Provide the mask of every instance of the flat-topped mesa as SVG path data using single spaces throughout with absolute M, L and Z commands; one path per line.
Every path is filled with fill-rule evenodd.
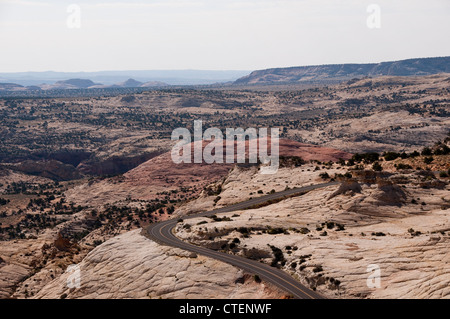
M 255 71 L 250 74 L 235 81 L 233 85 L 244 85 L 261 84 L 265 85 L 276 84 L 290 84 L 310 82 L 339 82 L 355 78 L 389 76 L 420 76 L 437 74 L 442 73 L 450 73 L 450 57 L 436 57 L 434 58 L 420 58 L 378 63 L 358 64 L 342 64 L 320 65 L 268 69 Z

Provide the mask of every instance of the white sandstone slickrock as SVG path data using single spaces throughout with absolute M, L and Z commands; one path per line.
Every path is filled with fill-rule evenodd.
M 69 298 L 200 298 L 279 298 L 284 294 L 278 290 L 263 283 L 257 283 L 248 275 L 244 275 L 241 270 L 225 263 L 201 256 L 197 256 L 188 252 L 175 248 L 160 245 L 141 235 L 141 230 L 135 230 L 110 239 L 89 253 L 79 265 L 81 276 L 81 288 L 67 288 L 67 280 L 70 274 L 65 273 L 44 287 L 34 298 L 60 298 L 61 296 Z M 245 283 L 239 283 L 243 278 Z
M 231 253 L 246 256 L 249 251 L 257 252 L 262 261 L 270 264 L 273 256 L 270 246 L 279 247 L 283 252 L 286 263 L 282 268 L 305 284 L 310 285 L 326 296 L 332 298 L 450 298 L 450 211 L 447 207 L 450 199 L 448 189 L 424 189 L 408 183 L 401 188 L 372 184 L 361 184 L 360 192 L 338 192 L 339 186 L 332 186 L 310 192 L 301 196 L 290 198 L 275 204 L 256 209 L 217 214 L 218 221 L 204 217 L 187 220 L 177 226 L 177 235 L 186 241 L 212 248 L 219 249 L 239 238 L 235 248 L 225 248 Z M 371 288 L 366 285 L 370 274 L 367 269 L 370 264 L 377 264 L 381 270 L 381 288 Z M 345 230 L 328 229 L 324 223 L 330 221 L 344 225 Z M 271 234 L 264 232 L 268 227 L 285 229 L 286 233 Z M 242 228 L 255 229 L 246 237 L 237 230 Z M 221 202 L 229 201 L 233 196 L 223 191 Z M 419 198 L 427 205 L 413 204 L 410 200 Z M 313 272 L 315 266 L 320 266 L 324 271 Z M 306 227 L 310 233 L 297 232 Z M 339 280 L 339 288 L 331 284 Z M 393 197 L 402 199 L 393 204 Z M 232 220 L 220 220 L 226 216 Z M 295 247 L 294 251 L 285 247 Z M 186 223 L 192 227 L 184 227 Z M 421 234 L 414 235 L 417 230 Z
M 272 245 L 282 250 L 287 263 L 281 268 L 306 285 L 314 287 L 328 298 L 450 298 L 450 218 L 448 186 L 442 189 L 430 189 L 419 187 L 417 173 L 402 174 L 406 182 L 400 185 L 390 184 L 391 179 L 377 183 L 362 183 L 357 187 L 331 186 L 260 208 L 220 214 L 216 217 L 228 216 L 226 220 L 216 221 L 210 218 L 199 218 L 187 220 L 177 225 L 177 236 L 203 246 L 220 250 L 224 244 L 229 245 L 239 238 L 234 248 L 229 248 L 228 252 L 259 259 L 270 264 L 273 258 Z M 80 264 L 82 276 L 81 290 L 66 288 L 67 273 L 52 281 L 33 297 L 40 298 L 58 298 L 64 294 L 71 298 L 279 298 L 285 294 L 274 287 L 257 283 L 248 275 L 229 265 L 201 256 L 195 258 L 182 250 L 159 245 L 141 235 L 138 230 L 115 237 L 94 249 Z M 316 171 L 313 164 L 292 169 L 281 168 L 276 176 L 262 176 L 254 169 L 234 169 L 223 182 L 219 201 L 217 195 L 203 196 L 180 207 L 174 214 L 180 216 L 188 213 L 208 210 L 262 195 L 271 191 L 323 182 L 318 176 L 323 170 Z M 371 263 L 381 267 L 381 287 L 374 289 L 367 286 L 368 273 L 367 268 Z M 330 221 L 346 226 L 344 230 L 330 229 L 323 224 Z M 269 228 L 283 228 L 286 232 L 271 234 L 265 231 Z M 345 171 L 335 165 L 329 173 L 336 173 Z M 240 228 L 254 229 L 246 236 L 240 232 Z M 317 266 L 324 270 L 315 273 Z M 309 234 L 298 230 L 308 229 Z

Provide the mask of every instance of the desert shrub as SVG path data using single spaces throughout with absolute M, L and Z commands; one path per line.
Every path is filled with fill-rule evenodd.
M 226 216 L 225 216 L 221 218 L 216 216 L 215 215 L 212 219 L 217 222 L 224 221 L 232 221 L 232 219 Z
M 311 232 L 310 231 L 308 228 L 304 227 L 302 227 L 301 229 L 300 227 L 299 233 L 303 234 L 307 234 Z
M 398 164 L 395 165 L 395 166 L 397 170 L 412 169 L 412 166 L 408 164 L 400 163 Z
M 401 154 L 394 152 L 388 152 L 384 153 L 384 159 L 387 161 L 391 161 L 396 159 L 401 156 L 399 155 Z
M 362 161 L 369 164 L 379 160 L 379 154 L 375 152 L 371 152 L 369 153 L 360 154 L 358 153 L 354 154 L 348 164 L 349 164 L 350 167 L 352 163 L 354 165 L 355 162 L 359 162 L 358 163 Z
M 382 232 L 374 232 L 373 231 L 372 236 L 385 236 L 387 235 Z
M 422 150 L 421 155 L 426 156 L 431 156 L 432 154 L 432 150 L 428 147 L 426 147 Z
M 285 233 L 285 230 L 282 228 L 273 228 L 269 227 L 267 231 L 268 234 L 272 234 L 273 235 L 277 234 L 281 234 Z
M 334 179 L 343 178 L 348 178 L 346 179 L 352 178 L 352 174 L 350 172 L 346 172 L 345 174 L 336 173 L 334 177 Z
M 281 263 L 281 265 L 284 265 L 286 261 L 283 254 L 282 250 L 276 247 L 271 245 L 270 247 L 274 256 L 274 257 L 271 263 L 271 266 L 276 267 L 278 267 L 278 264 Z
M 420 236 L 422 233 L 420 231 L 416 231 L 412 228 L 410 228 L 409 230 L 408 228 L 408 233 L 412 234 L 410 235 L 413 236 Z
M 435 155 L 446 155 L 450 154 L 450 148 L 445 144 L 439 143 L 437 148 L 435 149 L 434 154 Z
M 420 153 L 417 151 L 412 152 L 410 155 L 409 153 L 409 157 L 413 157 L 412 158 L 420 156 Z
M 98 246 L 102 244 L 104 242 L 101 240 L 94 240 L 93 244 L 95 245 L 93 246 Z
M 380 166 L 379 162 L 375 162 L 372 166 L 372 169 L 375 171 L 382 171 L 383 169 L 381 165 Z
M 320 177 L 325 180 L 331 177 L 329 175 L 327 172 L 322 172 L 324 173 L 319 174 L 319 178 Z
M 319 265 L 315 267 L 314 266 L 313 272 L 316 273 L 321 272 L 323 271 L 323 267 Z
M 242 234 L 248 234 L 249 232 L 248 228 L 244 227 L 240 227 L 236 230 Z
M 379 160 L 379 154 L 375 152 L 371 152 L 369 153 L 365 153 L 363 159 L 364 162 L 369 164 Z

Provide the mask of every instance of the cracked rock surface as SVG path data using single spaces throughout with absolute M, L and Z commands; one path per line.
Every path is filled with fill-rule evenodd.
M 67 287 L 67 281 L 71 274 L 67 272 L 44 287 L 34 298 L 89 298 L 209 298 L 280 298 L 283 293 L 262 283 L 256 283 L 252 277 L 243 273 L 238 269 L 227 264 L 167 246 L 161 246 L 141 235 L 139 230 L 134 230 L 109 240 L 89 253 L 79 265 L 81 276 L 81 285 L 80 289 Z

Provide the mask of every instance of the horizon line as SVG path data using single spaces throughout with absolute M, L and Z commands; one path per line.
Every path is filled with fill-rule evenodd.
M 193 71 L 216 72 L 250 72 L 260 70 L 266 70 L 286 68 L 306 67 L 315 66 L 340 65 L 363 64 L 375 64 L 395 62 L 405 61 L 419 59 L 449 58 L 450 55 L 445 55 L 441 56 L 433 56 L 417 57 L 400 59 L 392 60 L 388 60 L 373 62 L 353 62 L 333 63 L 313 64 L 309 64 L 289 66 L 268 67 L 264 68 L 244 69 L 198 69 L 194 68 L 172 69 L 125 69 L 107 70 L 85 71 L 57 71 L 53 70 L 37 71 L 20 71 L 0 72 L 0 74 L 6 74 L 29 73 L 90 73 L 113 72 L 154 72 Z

